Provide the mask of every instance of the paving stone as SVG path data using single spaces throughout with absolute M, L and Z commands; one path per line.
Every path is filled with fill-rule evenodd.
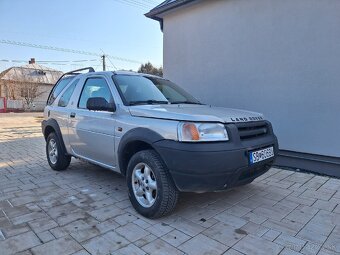
M 51 233 L 57 238 L 63 237 L 63 236 L 71 234 L 71 233 L 79 231 L 83 229 L 89 229 L 91 226 L 86 223 L 86 222 L 82 220 L 78 220 L 62 227 L 58 227 L 50 230 Z
M 203 234 L 220 242 L 230 247 L 232 246 L 241 239 L 249 233 L 231 226 L 224 223 L 219 223 L 215 225 L 204 231 Z
M 285 197 L 285 199 L 286 200 L 297 203 L 298 204 L 309 206 L 310 206 L 315 203 L 316 200 L 318 199 L 310 198 L 303 197 L 303 198 L 295 196 L 289 196 Z
M 242 255 L 244 254 L 237 251 L 232 248 L 231 248 L 224 253 L 222 254 L 225 255 Z
M 203 231 L 204 229 L 203 227 L 188 220 L 181 218 L 177 218 L 176 220 L 171 223 L 170 222 L 170 226 L 190 236 L 194 236 Z
M 158 237 L 160 237 L 168 233 L 174 229 L 167 224 L 162 222 L 163 223 L 158 223 L 146 229 L 149 232 L 153 234 Z
M 321 249 L 318 254 L 319 255 L 338 255 L 339 253 L 332 251 L 329 250 L 325 248 L 321 248 Z
M 40 199 L 37 195 L 25 195 L 27 196 L 22 196 L 10 199 L 11 203 L 15 206 L 17 206 L 29 203 L 36 201 Z
M 137 246 L 140 247 L 145 246 L 145 245 L 150 243 L 156 240 L 158 238 L 155 235 L 151 234 L 148 235 L 140 239 L 133 243 Z
M 142 248 L 147 254 L 152 255 L 181 255 L 184 253 L 182 252 L 161 239 L 156 239 L 158 240 L 153 241 L 142 247 Z
M 77 252 L 72 254 L 73 255 L 90 255 L 90 253 L 89 253 L 85 250 L 81 250 Z
M 269 241 L 274 241 L 281 233 L 281 232 L 273 230 L 270 229 L 270 230 L 265 233 L 262 237 L 263 238 Z
M 62 254 L 65 255 L 72 254 L 82 249 L 81 245 L 80 245 L 70 237 L 68 236 L 69 237 L 65 237 L 48 242 L 42 245 L 36 247 L 32 249 L 33 254 L 38 255 L 47 255 L 45 254 L 54 255 L 58 255 Z
M 307 255 L 314 255 L 318 254 L 318 253 L 321 248 L 322 247 L 318 244 L 313 243 L 309 242 L 307 242 L 307 243 L 303 248 L 301 251 L 302 254 Z
M 340 254 L 340 233 L 333 233 L 326 239 L 328 240 L 324 243 L 324 247 L 329 250 L 336 252 Z
M 281 220 L 287 215 L 292 211 L 290 210 L 292 209 L 288 208 L 283 209 L 283 207 L 278 208 L 274 206 L 268 206 L 264 205 L 253 210 L 253 212 L 259 215 L 261 215 L 270 219 L 279 221 Z
M 21 224 L 24 223 L 38 219 L 46 217 L 46 214 L 42 212 L 34 212 L 30 213 L 16 217 L 11 219 L 11 222 L 15 225 Z
M 250 236 L 246 236 L 236 244 L 233 248 L 234 249 L 243 253 L 246 254 L 260 255 L 261 254 L 265 255 L 272 254 L 279 254 L 283 247 L 279 245 L 272 242 L 267 241 L 267 240 L 256 237 Z
M 114 230 L 120 226 L 115 220 L 111 219 L 107 220 L 96 225 L 96 227 L 101 233 L 105 233 L 110 231 L 113 230 Z
M 178 248 L 183 251 L 187 254 L 190 255 L 203 255 L 207 254 L 212 255 L 217 254 L 221 254 L 226 251 L 229 247 L 218 242 L 204 235 L 200 234 L 180 245 Z M 204 246 L 200 245 L 204 243 Z
M 284 218 L 295 221 L 300 223 L 305 224 L 313 218 L 319 210 L 318 209 L 307 206 L 300 205 Z
M 234 216 L 226 212 L 224 212 L 215 216 L 214 218 L 229 225 L 233 226 L 237 228 L 239 228 L 243 226 L 248 222 L 240 217 Z
M 303 227 L 303 224 L 297 222 L 287 221 L 280 221 L 268 220 L 262 224 L 264 226 L 273 230 L 274 230 L 288 234 L 295 236 Z
M 249 234 L 260 237 L 264 235 L 268 230 L 269 232 L 269 228 L 267 228 L 258 224 L 250 222 L 240 228 L 241 230 L 245 231 Z
M 48 231 L 43 232 L 37 233 L 37 235 L 42 242 L 45 243 L 49 242 L 50 241 L 55 239 L 55 237 Z
M 61 226 L 67 225 L 68 224 L 74 221 L 82 219 L 87 219 L 85 218 L 90 217 L 88 213 L 84 211 L 79 209 L 80 210 L 77 210 L 64 216 L 59 216 L 61 217 L 56 218 L 56 222 Z
M 41 244 L 40 240 L 37 237 L 33 232 L 27 232 L 13 237 L 11 237 L 3 241 L 0 241 L 0 247 L 1 255 L 14 254 L 19 252 L 24 251 L 33 247 Z
M 19 234 L 27 232 L 31 230 L 27 224 L 25 223 L 21 223 L 23 224 L 15 225 L 4 225 L 3 228 L 0 223 L 0 227 L 2 227 L 2 230 L 3 235 L 7 238 L 12 237 L 10 236 L 15 236 Z
M 101 232 L 95 227 L 89 227 L 91 228 L 87 228 L 76 230 L 70 233 L 70 234 L 76 241 L 81 242 L 85 241 L 101 234 Z
M 113 253 L 115 251 L 129 244 L 129 242 L 124 238 L 118 234 L 114 232 L 111 231 L 101 236 L 95 237 L 83 243 L 83 247 L 89 252 L 92 254 L 96 254 L 97 255 Z
M 144 229 L 146 229 L 151 226 L 151 224 L 141 219 L 136 219 L 138 220 L 133 221 L 133 223 L 143 228 Z
M 330 212 L 334 210 L 334 209 L 338 204 L 338 203 L 331 201 L 318 200 L 311 206 L 319 209 L 327 210 L 325 211 L 330 211 Z
M 298 252 L 303 248 L 306 243 L 306 241 L 300 239 L 286 234 L 281 234 L 275 241 L 275 243 L 279 244 L 288 248 L 291 250 L 297 251 Z
M 292 250 L 288 248 L 284 248 L 280 254 L 281 255 L 300 255 L 303 254 L 296 251 Z
M 252 212 L 247 213 L 246 215 L 242 216 L 242 219 L 245 219 L 246 221 L 250 221 L 257 224 L 261 224 L 267 220 L 269 218 L 259 215 L 258 215 Z
M 177 247 L 181 244 L 187 241 L 187 240 L 191 238 L 191 237 L 177 230 L 174 230 L 170 232 L 163 236 L 162 235 L 162 240 L 163 240 L 167 242 L 172 245 L 172 246 Z
M 302 197 L 313 198 L 327 201 L 333 196 L 336 191 L 334 190 L 320 190 L 320 189 L 316 191 L 317 190 L 312 190 L 308 189 L 303 193 L 302 193 L 300 197 Z
M 322 235 L 318 233 L 304 228 L 297 234 L 297 238 L 298 237 L 301 239 L 309 241 L 313 243 L 321 245 L 326 241 L 327 237 L 327 236 Z
M 124 211 L 117 207 L 113 205 L 105 207 L 89 212 L 90 215 L 100 221 L 104 221 L 110 218 L 113 218 L 124 213 Z
M 150 233 L 146 231 L 140 227 L 132 223 L 130 223 L 128 224 L 123 226 L 116 229 L 116 232 L 123 236 L 130 241 L 133 242 L 137 241 L 137 240 L 150 234 Z
M 49 218 L 40 218 L 42 219 L 37 219 L 28 223 L 29 225 L 35 233 L 39 233 L 53 228 L 57 227 L 58 225 L 55 221 Z
M 129 245 L 118 250 L 113 253 L 116 255 L 146 255 L 146 254 L 143 250 L 132 244 L 129 244 Z
M 47 213 L 51 218 L 55 219 L 62 216 L 65 216 L 78 209 L 74 204 L 70 203 L 67 204 L 58 206 L 55 206 L 51 208 L 47 211 Z

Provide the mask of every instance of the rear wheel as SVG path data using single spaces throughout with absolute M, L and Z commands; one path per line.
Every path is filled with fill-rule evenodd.
M 58 171 L 63 170 L 65 170 L 69 165 L 71 160 L 71 156 L 67 155 L 65 150 L 63 148 L 60 141 L 55 133 L 53 132 L 54 133 L 50 133 L 46 141 L 46 153 L 48 162 L 51 168 Z
M 164 163 L 162 161 L 159 155 L 154 150 L 143 150 L 132 156 L 128 165 L 127 174 L 127 183 L 129 190 L 129 198 L 136 211 L 142 215 L 149 218 L 156 218 L 161 217 L 171 212 L 175 208 L 178 198 L 178 191 L 175 186 Z

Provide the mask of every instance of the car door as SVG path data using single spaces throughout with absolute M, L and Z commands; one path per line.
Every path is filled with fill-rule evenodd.
M 115 129 L 115 113 L 106 111 L 91 111 L 86 108 L 87 100 L 92 97 L 104 97 L 108 103 L 114 103 L 112 92 L 109 86 L 109 83 L 104 76 L 94 76 L 86 79 L 80 93 L 77 104 L 70 112 L 69 125 L 69 136 L 71 149 L 75 155 L 110 167 L 115 167 L 116 163 L 115 154 L 115 145 L 114 141 Z

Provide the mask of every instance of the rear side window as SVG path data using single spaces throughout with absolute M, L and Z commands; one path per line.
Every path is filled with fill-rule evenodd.
M 95 78 L 88 78 L 86 81 L 81 94 L 78 105 L 79 108 L 86 109 L 88 99 L 94 97 L 100 97 L 104 98 L 107 102 L 111 104 L 115 102 L 114 101 L 111 92 L 107 83 L 105 79 L 103 78 L 97 77 Z
M 60 98 L 58 104 L 58 106 L 62 107 L 66 107 L 68 104 L 70 99 L 77 84 L 79 80 L 78 78 L 77 80 L 73 81 L 71 85 L 67 88 Z
M 53 103 L 57 97 L 60 93 L 66 86 L 74 77 L 70 76 L 72 77 L 67 77 L 60 80 L 54 87 L 52 91 L 49 96 L 47 103 L 49 105 L 53 104 Z

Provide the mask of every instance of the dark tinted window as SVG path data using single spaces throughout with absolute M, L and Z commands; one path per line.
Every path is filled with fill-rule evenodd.
M 68 104 L 70 99 L 77 84 L 79 80 L 78 78 L 77 80 L 73 81 L 71 85 L 67 88 L 60 98 L 58 104 L 58 106 L 62 107 L 66 107 Z
M 105 79 L 103 78 L 90 78 L 88 79 L 87 79 L 84 86 L 79 100 L 78 107 L 81 108 L 86 109 L 87 101 L 89 98 L 94 97 L 101 97 L 105 99 L 108 103 L 112 104 L 113 102 L 113 98 L 111 92 Z
M 48 105 L 51 105 L 55 100 L 60 93 L 66 86 L 74 77 L 70 76 L 72 77 L 68 77 L 64 78 L 57 83 L 54 87 L 48 99 Z

